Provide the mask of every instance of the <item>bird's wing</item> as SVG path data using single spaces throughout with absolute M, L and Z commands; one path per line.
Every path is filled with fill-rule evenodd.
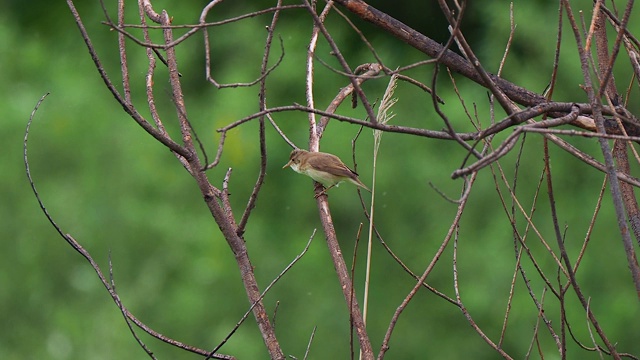
M 335 175 L 339 175 L 348 177 L 352 178 L 358 175 L 346 166 L 342 162 L 339 158 L 331 154 L 327 154 L 331 156 L 331 161 L 322 161 L 318 158 L 312 158 L 308 160 L 308 163 L 316 169 L 322 171 L 331 173 Z

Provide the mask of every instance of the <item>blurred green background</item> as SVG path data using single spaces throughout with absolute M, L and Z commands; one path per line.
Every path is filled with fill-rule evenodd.
M 225 337 L 249 306 L 233 257 L 192 180 L 172 154 L 152 139 L 122 111 L 99 77 L 64 1 L 0 2 L 1 80 L 3 119 L 0 123 L 2 177 L 0 217 L 4 245 L 0 257 L 0 359 L 117 359 L 146 357 L 130 334 L 119 312 L 89 265 L 60 238 L 39 209 L 25 176 L 22 152 L 24 129 L 33 107 L 44 93 L 51 92 L 35 117 L 28 142 L 32 177 L 46 206 L 59 225 L 85 247 L 105 270 L 111 257 L 118 293 L 130 311 L 154 330 L 182 342 L 210 350 Z M 462 181 L 449 178 L 467 154 L 452 142 L 385 133 L 377 163 L 376 224 L 390 246 L 415 273 L 424 271 L 447 232 L 457 208 L 430 187 L 429 182 L 453 199 L 459 197 Z M 462 220 L 457 259 L 461 296 L 475 320 L 490 338 L 498 342 L 515 265 L 512 230 L 499 199 L 491 169 L 481 171 Z M 349 356 L 349 316 L 320 230 L 306 255 L 265 297 L 266 308 L 275 311 L 278 338 L 286 354 L 302 358 L 313 328 L 317 328 L 310 355 L 312 359 L 343 359 Z M 303 249 L 314 229 L 321 230 L 310 180 L 282 167 L 291 148 L 267 125 L 268 171 L 245 238 L 262 289 Z M 640 355 L 638 308 L 607 189 L 591 241 L 578 276 L 605 331 L 621 351 Z M 387 358 L 493 359 L 499 357 L 472 330 L 458 308 L 422 290 L 399 319 Z M 198 33 L 177 48 L 189 118 L 213 159 L 219 138 L 216 129 L 258 111 L 257 87 L 217 90 L 205 81 L 202 35 Z M 557 3 L 550 1 L 515 1 L 517 30 L 503 77 L 539 93 L 549 82 L 556 36 Z M 603 175 L 552 146 L 556 201 L 571 257 L 576 258 L 596 204 Z M 272 21 L 266 15 L 211 30 L 214 78 L 223 83 L 252 81 L 258 76 L 267 25 Z M 268 80 L 268 106 L 305 104 L 304 74 L 310 19 L 303 9 L 284 12 L 276 32 L 282 38 L 286 54 L 283 63 Z M 229 132 L 220 165 L 208 173 L 213 184 L 220 187 L 227 168 L 233 168 L 230 185 L 236 220 L 240 218 L 259 171 L 258 123 L 251 122 Z M 376 351 L 393 313 L 415 282 L 376 243 L 373 250 L 373 267 L 368 328 Z M 508 1 L 472 6 L 465 17 L 466 35 L 489 71 L 495 72 L 509 34 Z M 516 191 L 524 209 L 537 208 L 533 220 L 540 233 L 556 251 L 545 188 L 533 202 L 543 166 L 541 138 L 529 135 L 522 150 Z M 525 357 L 533 337 L 537 312 L 519 275 L 503 348 L 515 358 Z M 359 224 L 366 223 L 356 191 L 349 184 L 330 191 L 330 204 L 345 257 L 350 264 Z M 426 94 L 400 82 L 392 123 L 438 130 L 444 127 Z M 100 23 L 104 18 L 98 1 L 76 4 L 112 81 L 120 85 L 116 34 Z M 444 43 L 446 28 L 435 3 L 392 5 L 378 1 L 374 5 Z M 558 101 L 585 101 L 574 43 L 566 27 L 559 86 L 554 95 Z M 356 20 L 390 69 L 424 59 L 422 54 Z M 259 333 L 251 317 L 220 351 L 246 360 L 268 358 Z M 354 32 L 334 13 L 327 24 L 351 65 L 375 61 Z M 334 121 L 330 124 L 320 147 L 351 164 L 351 143 L 359 128 Z M 145 51 L 128 41 L 134 100 L 147 117 L 143 83 L 146 70 Z M 473 131 L 444 71 L 440 73 L 439 94 L 447 103 L 442 107 L 459 131 Z M 459 77 L 455 77 L 468 109 L 486 126 L 490 120 L 486 91 Z M 315 82 L 316 107 L 323 109 L 346 81 L 318 62 Z M 309 132 L 305 114 L 277 113 L 273 117 L 297 146 L 306 147 Z M 169 131 L 178 138 L 165 69 L 159 65 L 155 81 L 157 101 Z M 155 9 L 166 8 L 176 24 L 195 23 L 205 2 L 158 1 Z M 427 280 L 431 285 L 454 298 L 451 244 Z M 364 129 L 357 142 L 358 171 L 364 183 L 372 184 L 372 131 Z M 566 312 L 577 340 L 592 348 L 583 310 L 570 290 Z M 209 20 L 217 20 L 274 5 L 266 2 L 223 3 Z M 556 266 L 538 239 L 530 233 L 529 244 L 545 274 L 555 280 Z M 160 359 L 200 358 L 139 334 Z M 548 359 L 558 355 L 550 335 L 541 328 L 537 348 Z M 382 98 L 388 78 L 366 82 L 365 89 L 370 99 Z M 533 291 L 540 297 L 544 287 L 529 259 L 523 261 Z M 598 146 L 594 139 L 567 138 L 571 143 L 600 159 Z M 547 292 L 545 310 L 559 334 L 558 302 Z M 358 294 L 362 294 L 365 252 L 362 240 L 355 272 Z M 569 358 L 600 358 L 568 340 Z M 513 181 L 517 151 L 499 161 L 509 179 Z M 407 74 L 429 83 L 433 67 L 420 67 Z M 318 56 L 338 69 L 326 43 L 320 42 Z M 625 63 L 616 74 L 622 92 L 631 76 Z M 341 107 L 339 113 L 364 118 L 364 110 Z M 572 2 L 590 16 L 590 0 Z M 136 3 L 130 3 L 128 21 L 136 22 Z M 518 214 L 518 228 L 523 234 L 527 222 Z M 279 42 L 272 51 L 272 64 L 279 55 Z M 628 108 L 638 115 L 637 100 Z M 506 188 L 500 179 L 499 190 L 507 197 Z M 113 17 L 116 4 L 106 1 Z M 640 30 L 636 19 L 631 30 Z

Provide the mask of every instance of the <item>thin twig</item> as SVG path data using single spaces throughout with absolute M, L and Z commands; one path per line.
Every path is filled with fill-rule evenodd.
M 35 197 L 42 211 L 47 219 L 62 238 L 91 265 L 101 282 L 121 311 L 123 311 L 128 319 L 141 329 L 153 337 L 181 349 L 202 355 L 208 354 L 207 351 L 185 344 L 167 337 L 155 331 L 143 323 L 139 320 L 125 308 L 116 292 L 104 275 L 100 267 L 87 250 L 82 247 L 70 234 L 64 232 L 60 226 L 55 221 L 48 211 L 39 195 L 31 174 L 28 158 L 27 150 L 29 130 L 36 112 L 43 100 L 49 94 L 47 93 L 39 101 L 33 111 L 27 124 L 23 145 L 24 149 L 24 161 L 27 177 Z M 218 359 L 232 360 L 236 358 L 231 356 L 219 354 L 216 354 L 212 357 Z
M 138 335 L 134 329 L 130 320 L 127 315 L 127 311 L 118 295 L 113 299 L 120 310 L 130 332 L 140 347 L 142 347 L 149 357 L 155 360 L 156 358 L 152 351 L 142 340 Z M 109 281 L 110 286 L 116 296 L 117 292 L 113 273 L 113 266 L 111 256 L 111 251 L 109 251 L 108 259 Z
M 308 0 L 304 0 L 305 4 L 307 4 L 307 9 L 311 16 L 314 18 L 315 24 L 328 42 L 333 52 L 333 54 L 338 60 L 343 68 L 343 70 L 353 76 L 353 74 L 346 60 L 341 53 L 337 45 L 324 25 L 322 20 L 314 11 Z M 373 123 L 377 123 L 372 107 L 361 87 L 357 83 L 354 77 L 349 77 L 354 88 L 355 93 L 361 101 L 372 124 Z M 332 5 L 330 1 L 329 6 Z
M 185 157 L 189 156 L 187 150 L 182 146 L 178 144 L 165 134 L 155 128 L 132 106 L 123 98 L 109 78 L 104 68 L 90 39 L 78 12 L 72 0 L 67 0 L 67 4 L 80 31 L 82 37 L 89 51 L 94 64 L 106 86 L 120 104 L 125 112 L 131 116 L 146 132 L 173 151 Z
M 239 222 L 237 232 L 240 236 L 244 233 L 247 223 L 252 211 L 255 207 L 259 192 L 262 187 L 266 175 L 267 165 L 267 154 L 265 132 L 265 122 L 264 116 L 259 118 L 259 133 L 260 155 L 260 165 L 259 174 L 246 207 Z M 268 61 L 274 34 L 276 25 L 279 19 L 280 11 L 273 12 L 272 22 L 268 28 L 268 35 L 266 41 L 262 64 L 261 72 L 264 76 L 260 82 L 259 105 L 260 110 L 266 109 L 266 77 L 269 71 L 268 66 Z M 278 0 L 278 7 L 282 5 L 282 0 Z
M 296 264 L 307 252 L 316 233 L 316 229 L 314 229 L 306 244 L 301 253 L 296 256 L 271 282 L 260 295 L 259 299 L 254 301 L 234 327 L 220 343 L 212 350 L 207 354 L 206 360 L 213 356 L 213 354 L 221 348 L 232 336 L 239 328 L 244 322 L 252 312 L 255 306 L 259 304 L 260 302 L 273 286 Z
M 312 333 L 311 333 L 303 359 L 304 360 L 306 360 L 308 357 L 310 353 L 310 351 L 311 345 L 314 339 L 316 330 L 317 330 L 317 326 L 314 326 Z

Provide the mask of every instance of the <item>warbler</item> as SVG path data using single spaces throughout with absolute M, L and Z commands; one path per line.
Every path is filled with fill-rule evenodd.
M 348 167 L 336 156 L 332 154 L 320 152 L 311 152 L 300 149 L 295 149 L 291 152 L 289 162 L 283 166 L 283 168 L 290 167 L 298 173 L 309 176 L 314 180 L 322 184 L 326 188 L 323 193 L 334 186 L 338 186 L 341 182 L 346 181 L 350 182 L 370 192 L 369 188 L 360 181 L 357 173 Z

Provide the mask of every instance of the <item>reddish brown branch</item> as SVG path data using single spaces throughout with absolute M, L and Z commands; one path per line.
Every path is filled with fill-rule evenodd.
M 362 352 L 362 359 L 373 359 L 374 355 L 372 347 L 368 337 L 360 308 L 357 301 L 352 293 L 353 284 L 349 274 L 349 270 L 344 259 L 337 237 L 333 223 L 326 194 L 317 197 L 318 209 L 326 240 L 340 284 L 345 300 L 349 308 L 350 315 L 360 343 L 360 348 Z M 324 190 L 320 184 L 316 188 L 316 194 L 320 194 Z
M 275 331 L 270 322 L 263 303 L 257 282 L 244 240 L 239 234 L 238 228 L 233 220 L 233 216 L 229 208 L 225 212 L 216 198 L 217 191 L 210 183 L 202 168 L 192 138 L 192 130 L 186 116 L 186 111 L 174 48 L 168 48 L 167 53 L 170 81 L 181 130 L 183 141 L 191 156 L 186 157 L 189 166 L 188 170 L 195 179 L 208 207 L 234 254 L 237 262 L 249 301 L 255 305 L 253 312 L 264 341 L 272 359 L 284 359 L 284 355 L 275 335 Z M 172 31 L 169 27 L 163 30 L 166 44 L 173 41 Z M 159 20 L 160 25 L 170 25 L 170 19 L 167 13 L 163 12 Z

